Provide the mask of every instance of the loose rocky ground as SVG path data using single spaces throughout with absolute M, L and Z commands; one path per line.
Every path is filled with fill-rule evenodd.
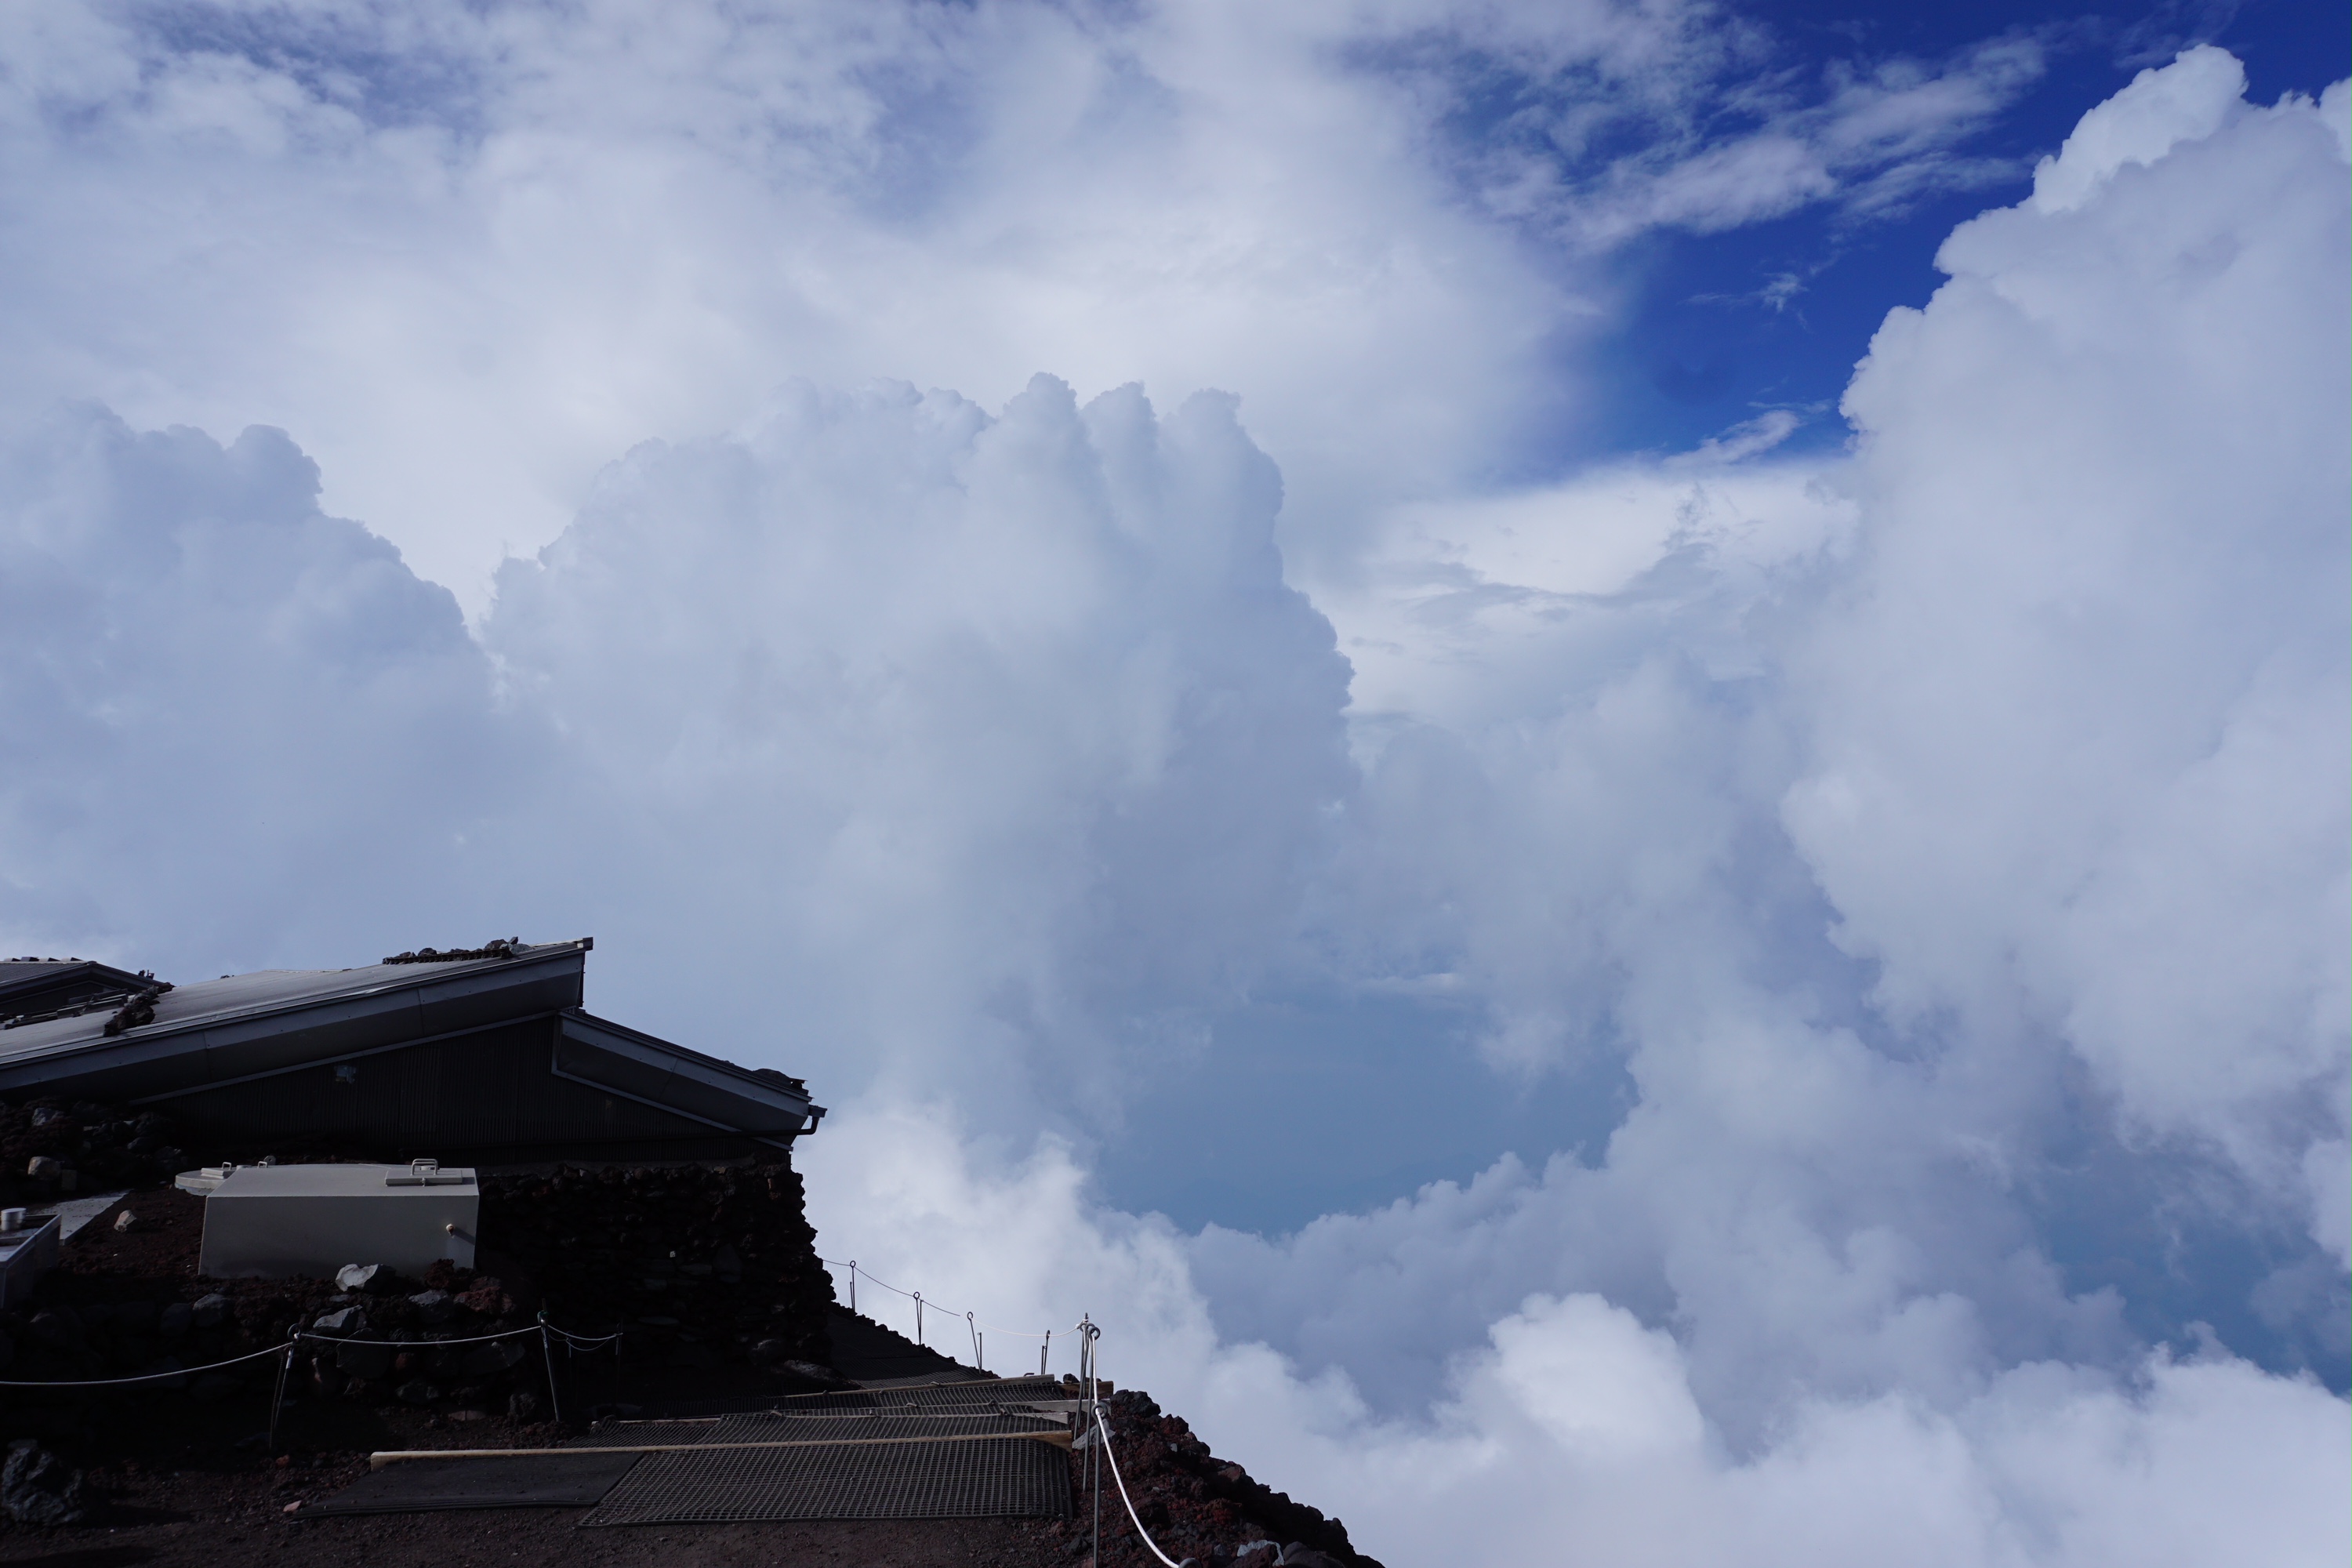
M 537 1335 L 458 1348 L 448 1343 L 533 1328 L 542 1310 L 553 1326 L 593 1337 L 622 1331 L 628 1371 L 667 1370 L 739 1391 L 799 1392 L 786 1364 L 822 1362 L 832 1287 L 803 1215 L 801 1181 L 787 1161 L 493 1173 L 483 1177 L 479 1269 L 442 1266 L 413 1280 L 384 1270 L 354 1291 L 327 1280 L 202 1280 L 196 1275 L 204 1202 L 170 1184 L 185 1162 L 226 1158 L 209 1147 L 192 1156 L 174 1143 L 133 1152 L 124 1141 L 152 1143 L 171 1131 L 152 1116 L 125 1121 L 103 1107 L 49 1100 L 0 1109 L 0 1152 L 18 1163 L 0 1167 L 0 1195 L 30 1203 L 131 1185 L 131 1195 L 80 1229 L 33 1298 L 0 1313 L 0 1378 L 46 1383 L 144 1374 L 205 1366 L 278 1344 L 329 1318 L 338 1340 L 404 1342 L 394 1347 L 305 1342 L 292 1372 L 296 1396 L 367 1404 L 389 1399 L 440 1410 L 530 1411 L 549 1394 Z M 226 1399 L 276 1374 L 269 1362 L 198 1374 L 193 1390 L 200 1399 Z
M 283 1511 L 296 1498 L 329 1496 L 365 1469 L 363 1455 L 292 1456 L 284 1468 L 260 1458 L 236 1468 L 192 1456 L 180 1470 L 127 1462 L 86 1473 L 84 1485 L 94 1512 L 89 1524 L 42 1529 L 0 1522 L 0 1562 L 91 1568 L 146 1563 L 199 1568 L 249 1568 L 256 1563 L 410 1565 L 446 1568 L 469 1563 L 638 1565 L 647 1558 L 683 1568 L 752 1563 L 991 1565 L 994 1568 L 1088 1568 L 1092 1528 L 1082 1493 L 1080 1517 L 1070 1521 L 874 1521 L 581 1530 L 578 1510 L 552 1509 L 303 1519 Z M 1244 1527 L 1214 1529 L 1224 1548 L 1189 1546 L 1201 1532 L 1171 1521 L 1165 1489 L 1138 1500 L 1164 1550 L 1210 1564 L 1234 1563 L 1234 1547 L 1265 1538 Z M 1140 1568 L 1153 1562 L 1106 1490 L 1101 1568 Z M 1311 1565 L 1372 1561 L 1349 1555 L 1307 1555 L 1293 1551 L 1292 1562 Z M 1264 1547 L 1245 1559 L 1244 1568 L 1265 1568 L 1274 1552 Z
M 1071 1455 L 1079 1517 L 1066 1521 L 856 1521 L 579 1530 L 572 1508 L 304 1519 L 296 1504 L 340 1490 L 378 1449 L 552 1446 L 600 1412 L 661 1414 L 707 1402 L 802 1392 L 835 1379 L 953 1374 L 954 1363 L 835 1305 L 803 1215 L 800 1181 L 788 1165 L 685 1165 L 496 1174 L 484 1182 L 482 1268 L 402 1280 L 384 1271 L 353 1290 L 325 1280 L 210 1280 L 195 1276 L 203 1202 L 169 1185 L 177 1170 L 265 1152 L 198 1150 L 157 1117 L 127 1118 L 100 1106 L 39 1101 L 0 1109 L 0 1198 L 24 1202 L 130 1186 L 131 1195 L 80 1230 L 33 1299 L 0 1314 L 0 1379 L 62 1382 L 189 1368 L 276 1345 L 325 1318 L 349 1339 L 394 1339 L 392 1347 L 306 1342 L 272 1441 L 273 1361 L 126 1391 L 0 1389 L 0 1562 L 81 1568 L 148 1563 L 250 1568 L 257 1563 L 409 1565 L 664 1564 L 811 1563 L 1096 1568 L 1087 1454 Z M 1143 1522 L 1164 1551 L 1211 1568 L 1268 1568 L 1273 1546 L 1237 1555 L 1250 1542 L 1284 1542 L 1303 1568 L 1375 1563 L 1352 1552 L 1343 1527 L 1229 1465 L 1140 1392 L 1120 1391 L 1108 1405 L 1116 1456 Z M 593 1333 L 625 1329 L 620 1352 L 557 1353 L 553 1391 L 536 1334 L 488 1348 L 441 1342 L 535 1325 L 541 1309 L 558 1325 Z M 1099 1568 L 1151 1568 L 1150 1557 L 1106 1476 L 1101 1491 Z M 281 1158 L 350 1158 L 345 1151 L 297 1150 Z
M 270 1453 L 258 1427 L 267 1409 L 114 1397 L 50 1413 L 45 1437 L 64 1460 L 83 1465 L 79 1497 L 84 1522 L 42 1528 L 0 1520 L 0 1563 L 43 1563 L 74 1568 L 143 1563 L 246 1568 L 257 1562 L 452 1568 L 462 1563 L 638 1563 L 648 1551 L 682 1568 L 740 1563 L 985 1564 L 994 1568 L 1091 1568 L 1095 1521 L 1086 1451 L 1071 1454 L 1076 1517 L 1063 1521 L 849 1521 L 579 1530 L 580 1510 L 555 1509 L 306 1519 L 291 1504 L 329 1497 L 363 1473 L 372 1449 L 549 1446 L 579 1430 L 550 1422 L 520 1423 L 495 1416 L 464 1423 L 409 1408 L 334 1409 L 331 1426 L 298 1413 L 281 1429 L 280 1453 Z M 1351 1551 L 1343 1527 L 1217 1458 L 1186 1426 L 1139 1391 L 1119 1391 L 1108 1403 L 1115 1453 L 1138 1511 L 1162 1551 L 1212 1567 L 1268 1568 L 1272 1548 L 1238 1554 L 1251 1542 L 1283 1542 L 1302 1568 L 1378 1563 Z M 1101 1491 L 1101 1568 L 1148 1568 L 1153 1563 L 1106 1475 Z
M 372 1568 L 747 1568 L 782 1563 L 819 1568 L 1071 1568 L 1073 1561 L 1034 1523 L 1001 1521 L 858 1521 L 580 1530 L 572 1510 L 449 1512 L 291 1521 L 281 1513 L 282 1499 L 325 1478 L 299 1468 L 289 1475 L 225 1476 L 203 1471 L 122 1478 L 102 1524 L 41 1531 L 0 1524 L 0 1562 L 52 1568 L 251 1568 L 269 1564 L 368 1565 Z

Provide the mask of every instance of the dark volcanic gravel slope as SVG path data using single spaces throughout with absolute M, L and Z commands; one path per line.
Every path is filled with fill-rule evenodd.
M 195 1275 L 204 1205 L 169 1184 L 177 1172 L 224 1159 L 360 1157 L 341 1149 L 184 1149 L 163 1119 L 40 1100 L 0 1111 L 0 1201 L 28 1202 L 130 1188 L 129 1196 L 79 1231 L 33 1297 L 0 1314 L 0 1380 L 63 1382 L 194 1366 L 279 1344 L 324 1313 L 354 1310 L 388 1347 L 306 1345 L 296 1362 L 275 1446 L 268 1438 L 274 1362 L 131 1390 L 0 1389 L 0 1443 L 36 1442 L 55 1457 L 55 1473 L 79 1472 L 81 1522 L 39 1526 L 0 1516 L 0 1562 L 86 1568 L 149 1563 L 248 1568 L 256 1562 L 457 1565 L 764 1563 L 1086 1568 L 1092 1542 L 1083 1451 L 1071 1456 L 1078 1520 L 862 1521 L 580 1531 L 569 1508 L 305 1520 L 287 1504 L 328 1496 L 363 1470 L 370 1449 L 547 1446 L 576 1433 L 596 1410 L 740 1405 L 825 1384 L 828 1363 L 862 1378 L 976 1373 L 835 1306 L 789 1163 L 493 1172 L 484 1177 L 481 1268 L 404 1281 L 386 1275 L 351 1293 L 326 1280 L 209 1280 Z M 1332 1563 L 1373 1563 L 1352 1550 L 1343 1526 L 1225 1463 L 1143 1394 L 1123 1390 L 1109 1405 L 1117 1457 L 1148 1528 L 1170 1554 L 1226 1568 L 1248 1542 L 1298 1543 Z M 555 1423 L 535 1326 L 540 1311 L 561 1327 L 591 1333 L 624 1328 L 623 1354 L 555 1355 L 569 1426 Z M 1153 1563 L 1106 1483 L 1100 1568 Z M 441 1342 L 525 1328 L 524 1356 Z M 1266 1568 L 1264 1549 L 1242 1568 Z
M 1305 1546 L 1336 1563 L 1381 1568 L 1379 1561 L 1354 1550 L 1343 1523 L 1251 1478 L 1242 1467 L 1216 1458 L 1181 1417 L 1167 1415 L 1141 1390 L 1120 1390 L 1107 1402 L 1113 1452 L 1137 1513 L 1160 1550 L 1180 1562 L 1190 1556 L 1209 1568 L 1233 1563 L 1237 1548 L 1254 1542 Z M 1101 1568 L 1160 1568 L 1136 1533 L 1108 1472 L 1101 1480 Z M 1092 1540 L 1093 1517 L 1085 1450 L 1073 1450 L 1071 1463 L 1079 1518 L 1045 1527 L 1074 1561 L 1085 1559 Z M 1272 1560 L 1267 1552 L 1253 1555 L 1252 1568 Z

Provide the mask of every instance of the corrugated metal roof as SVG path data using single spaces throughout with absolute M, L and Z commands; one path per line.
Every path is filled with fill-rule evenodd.
M 555 966 L 575 978 L 569 1004 L 579 1004 L 577 981 L 590 942 L 520 946 L 511 959 L 463 959 L 456 963 L 365 963 L 358 969 L 268 969 L 174 987 L 155 999 L 155 1020 L 111 1037 L 106 1036 L 106 1013 L 82 1013 L 79 1018 L 58 1018 L 0 1031 L 0 1086 L 6 1086 L 22 1068 L 68 1056 L 85 1056 L 138 1045 L 148 1060 L 194 1047 L 190 1035 L 252 1034 L 252 1025 L 263 1025 L 283 1013 L 310 1013 L 336 1003 L 352 1018 L 392 1007 L 421 1006 L 439 993 L 507 990 Z
M 194 1096 L 218 1117 L 237 1110 L 257 1113 L 294 1091 L 299 1076 L 325 1072 L 327 1065 L 416 1050 L 531 1019 L 548 1020 L 534 1070 L 470 1089 L 502 1103 L 482 1107 L 511 1122 L 532 1097 L 566 1101 L 562 1080 L 656 1110 L 696 1125 L 772 1139 L 814 1125 L 805 1086 L 772 1069 L 748 1069 L 589 1016 L 580 1009 L 587 941 L 503 947 L 499 955 L 436 962 L 402 961 L 332 971 L 268 971 L 184 985 L 152 997 L 152 1020 L 126 1026 L 107 1010 L 0 1030 L 0 1092 L 48 1094 L 116 1103 L 176 1101 L 194 1109 Z M 427 1098 L 439 1107 L 400 1118 L 437 1125 L 450 1117 L 445 1094 Z
M 483 975 L 535 972 L 549 959 L 571 959 L 573 973 L 593 943 L 584 940 L 520 947 L 512 958 L 467 960 L 437 963 L 381 963 L 341 970 L 271 970 L 174 986 L 154 1002 L 154 1020 L 115 1038 L 150 1041 L 342 999 L 360 1000 L 432 991 Z M 0 1031 L 0 1068 L 38 1057 L 70 1052 L 80 1047 L 110 1042 L 103 1034 L 104 1016 L 90 1014 Z

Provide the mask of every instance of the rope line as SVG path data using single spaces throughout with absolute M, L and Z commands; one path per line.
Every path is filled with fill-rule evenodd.
M 87 1380 L 0 1381 L 0 1388 L 26 1389 L 61 1389 L 124 1386 L 181 1379 L 267 1357 L 288 1355 L 306 1341 L 333 1344 L 356 1344 L 410 1350 L 434 1350 L 541 1334 L 540 1326 L 487 1335 L 451 1340 L 398 1341 L 345 1338 L 306 1330 L 296 1331 L 286 1342 L 217 1363 L 119 1378 Z M 621 1340 L 622 1332 L 593 1338 L 579 1336 L 547 1324 L 547 1332 L 565 1341 L 569 1348 L 592 1348 Z
M 1048 1342 L 1055 1332 L 1071 1331 L 1049 1331 L 1045 1333 L 1002 1330 L 992 1325 L 977 1324 L 973 1313 L 947 1308 L 919 1291 L 906 1290 L 880 1279 L 854 1260 L 834 1260 L 820 1258 L 819 1261 L 831 1268 L 849 1269 L 852 1277 L 852 1310 L 856 1310 L 854 1295 L 856 1285 L 860 1282 L 878 1287 L 909 1300 L 919 1300 L 926 1310 L 946 1312 L 950 1317 L 963 1316 L 977 1334 L 995 1334 Z
M 288 1347 L 282 1344 L 225 1361 L 205 1365 L 114 1379 L 26 1382 L 17 1381 L 0 1382 L 0 1388 L 54 1389 L 86 1387 L 120 1386 L 183 1378 L 266 1357 L 282 1355 Z
M 309 1340 L 341 1344 L 358 1344 L 385 1346 L 408 1349 L 442 1347 L 488 1342 L 538 1332 L 537 1327 L 459 1339 L 408 1341 L 365 1339 L 331 1334 L 310 1330 L 297 1331 L 292 1337 L 296 1340 Z
M 1136 1530 L 1145 1544 L 1166 1568 L 1181 1568 L 1181 1564 L 1160 1549 L 1142 1525 L 1118 1470 L 1108 1427 L 1097 1402 L 1094 1413 L 1094 1418 L 1108 1466 Z

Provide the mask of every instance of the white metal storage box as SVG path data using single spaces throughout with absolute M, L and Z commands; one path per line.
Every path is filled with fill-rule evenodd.
M 331 1277 L 346 1264 L 379 1264 L 415 1276 L 444 1258 L 463 1268 L 474 1266 L 480 1192 L 472 1169 L 440 1169 L 431 1161 L 404 1165 L 322 1163 L 236 1167 L 207 1194 L 199 1271 L 213 1278 Z
M 56 1267 L 60 1256 L 61 1222 L 54 1216 L 26 1217 L 21 1209 L 8 1211 L 12 1223 L 0 1227 L 0 1306 L 13 1306 L 26 1298 L 45 1273 Z

